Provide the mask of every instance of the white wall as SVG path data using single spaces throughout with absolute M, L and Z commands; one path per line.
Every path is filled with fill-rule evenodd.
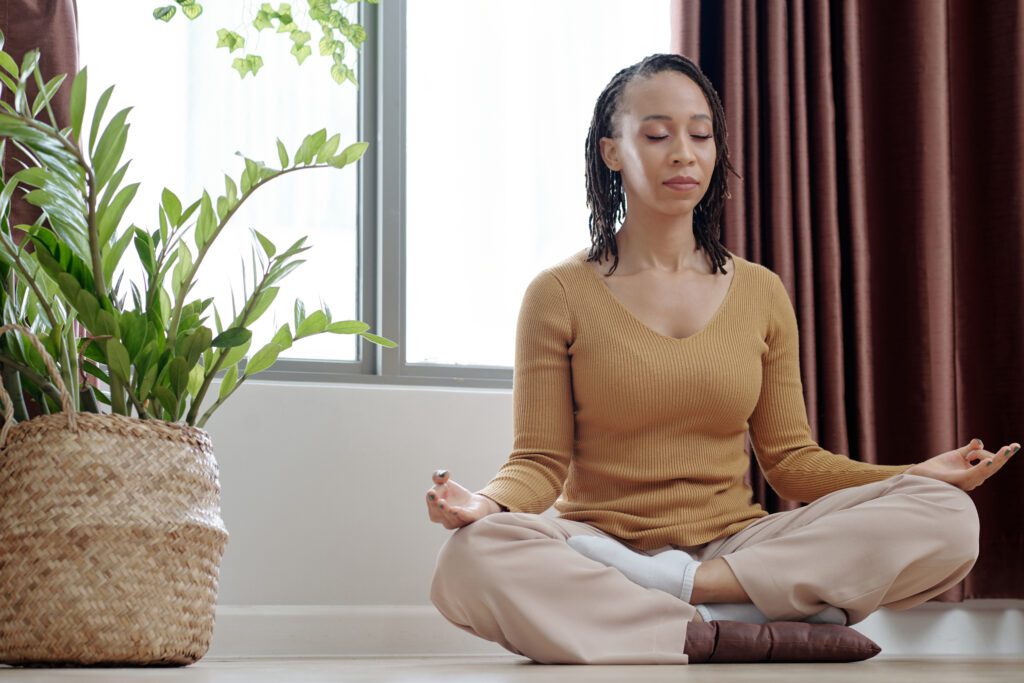
M 215 633 L 208 656 L 371 654 L 511 654 L 496 644 L 476 638 L 446 622 L 429 601 L 429 587 L 437 552 L 452 532 L 428 520 L 424 499 L 434 469 L 449 468 L 453 479 L 474 491 L 486 484 L 505 460 L 512 445 L 512 390 L 269 382 L 246 382 L 207 424 L 221 472 L 222 515 L 230 536 L 222 565 Z M 927 603 L 905 612 L 880 610 L 855 627 L 880 644 L 884 655 L 971 654 L 1024 656 L 1024 601 L 987 600 L 953 604 Z

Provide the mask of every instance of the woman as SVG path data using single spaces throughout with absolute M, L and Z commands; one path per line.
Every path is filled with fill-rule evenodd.
M 449 622 L 514 652 L 545 663 L 688 663 L 683 637 L 690 622 L 733 621 L 757 623 L 787 621 L 854 625 L 880 606 L 903 610 L 923 602 L 963 580 L 977 559 L 979 522 L 969 492 L 1000 468 L 1018 444 L 989 453 L 978 440 L 915 465 L 885 466 L 859 462 L 821 449 L 811 438 L 801 388 L 796 317 L 787 292 L 775 272 L 729 252 L 718 240 L 729 163 L 723 108 L 713 87 L 693 62 L 676 54 L 655 54 L 617 73 L 598 99 L 586 144 L 588 200 L 592 246 L 539 273 L 526 289 L 518 321 L 514 382 L 515 446 L 507 462 L 485 488 L 472 493 L 439 470 L 426 496 L 430 520 L 456 531 L 439 553 L 430 598 Z M 756 459 L 768 482 L 781 496 L 811 504 L 770 515 L 752 500 L 745 443 L 748 428 Z M 558 518 L 541 516 L 554 503 Z

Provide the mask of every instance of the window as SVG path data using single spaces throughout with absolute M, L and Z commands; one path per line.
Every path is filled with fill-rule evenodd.
M 90 3 L 79 8 L 81 63 L 90 67 L 90 104 L 109 83 L 117 86 L 107 113 L 132 105 L 130 141 L 124 157 L 134 159 L 125 182 L 143 181 L 128 221 L 154 230 L 159 193 L 166 184 L 188 203 L 204 189 L 221 192 L 225 171 L 237 179 L 242 164 L 235 151 L 276 166 L 276 137 L 293 152 L 304 135 L 323 127 L 341 134 L 343 145 L 363 139 L 371 144 L 360 163 L 341 170 L 302 170 L 271 182 L 244 204 L 210 253 L 225 279 L 197 283 L 193 296 L 214 296 L 223 318 L 230 316 L 230 289 L 241 295 L 241 257 L 249 262 L 252 226 L 281 247 L 309 234 L 307 261 L 285 279 L 275 304 L 254 327 L 254 350 L 291 317 L 293 300 L 300 297 L 309 308 L 327 304 L 334 320 L 359 319 L 400 346 L 389 350 L 351 335 L 324 335 L 299 341 L 259 378 L 510 388 L 518 307 L 527 283 L 539 270 L 589 245 L 585 196 L 584 142 L 597 95 L 617 71 L 651 53 L 670 51 L 670 0 L 559 0 L 524 0 L 514 3 L 449 0 L 443 4 L 390 0 L 352 5 L 369 36 L 357 59 L 360 87 L 335 84 L 317 53 L 299 67 L 287 51 L 287 37 L 252 28 L 248 3 L 207 2 L 199 20 L 153 21 L 150 5 L 132 0 L 108 0 L 101 11 Z M 240 79 L 229 64 L 239 54 L 216 48 L 216 28 L 235 29 L 265 61 L 260 74 Z M 132 28 L 111 41 L 110 19 L 116 12 Z M 293 2 L 298 17 L 306 8 Z
M 225 191 L 225 172 L 238 182 L 244 164 L 236 152 L 279 168 L 276 138 L 283 140 L 291 158 L 304 136 L 322 128 L 341 135 L 341 149 L 359 139 L 357 90 L 350 82 L 338 86 L 328 74 L 328 58 L 318 56 L 317 37 L 311 41 L 315 54 L 299 65 L 289 53 L 288 35 L 251 27 L 254 5 L 240 2 L 203 2 L 203 13 L 192 22 L 179 13 L 168 23 L 154 20 L 151 13 L 158 4 L 132 0 L 108 0 L 101 4 L 85 2 L 79 10 L 80 64 L 89 68 L 89 113 L 103 89 L 115 85 L 106 116 L 130 105 L 128 143 L 122 160 L 133 159 L 124 182 L 142 182 L 123 225 L 135 224 L 151 232 L 158 227 L 157 209 L 163 187 L 170 187 L 186 207 L 208 190 L 214 199 Z M 310 309 L 328 305 L 333 320 L 358 319 L 356 300 L 357 165 L 343 168 L 300 170 L 270 181 L 241 205 L 207 255 L 198 280 L 188 299 L 213 297 L 225 325 L 231 320 L 232 291 L 240 307 L 243 300 L 243 266 L 251 284 L 251 246 L 256 244 L 250 229 L 258 230 L 282 250 L 305 234 L 310 249 L 301 255 L 306 261 L 282 280 L 276 301 L 253 326 L 252 354 L 269 341 L 281 325 L 292 320 L 293 302 L 297 297 Z M 356 336 L 324 334 L 298 340 L 279 357 L 356 361 Z M 244 53 L 258 53 L 265 63 L 256 76 L 241 78 L 230 63 Z M 246 38 L 245 49 L 232 53 L 216 46 L 218 28 L 229 28 Z M 141 282 L 142 271 L 132 248 L 126 251 L 134 268 L 126 270 L 125 278 Z M 126 30 L 111 31 L 112 16 L 122 17 Z M 212 306 L 207 324 L 214 328 Z M 195 255 L 194 238 L 186 241 Z

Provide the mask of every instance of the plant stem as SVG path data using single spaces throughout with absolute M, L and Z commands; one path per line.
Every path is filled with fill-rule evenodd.
M 9 251 L 7 239 L 0 240 L 4 248 L 8 253 L 20 274 L 36 296 L 50 323 L 52 328 L 58 327 L 57 321 L 52 309 L 49 304 L 48 300 L 43 296 L 39 289 L 35 278 L 30 275 L 22 262 L 20 258 L 20 248 L 13 253 Z
M 18 372 L 5 365 L 2 370 L 2 374 L 4 387 L 10 397 L 13 407 L 13 418 L 16 422 L 29 420 L 27 408 L 24 401 L 24 396 Z
M 37 373 L 32 369 L 5 356 L 0 355 L 0 364 L 10 368 L 20 373 L 29 379 L 39 387 L 44 392 L 53 399 L 60 405 L 61 403 L 61 396 L 57 387 L 47 379 Z
M 193 426 L 200 406 L 208 390 L 213 378 L 220 369 L 227 354 L 227 350 L 223 350 L 219 354 L 210 372 L 205 375 L 203 383 L 191 405 L 187 418 L 187 423 Z M 263 276 L 255 288 L 239 317 L 241 328 L 247 324 L 247 317 L 263 292 L 263 288 L 269 274 L 269 269 Z
M 99 409 L 95 394 L 92 386 L 86 386 L 80 393 L 81 412 L 99 413 Z
M 227 395 L 218 398 L 214 405 L 209 408 L 203 415 L 199 422 L 195 426 L 200 428 L 204 428 L 206 423 L 216 409 L 230 397 L 247 378 L 247 375 L 243 375 L 236 383 L 234 387 L 229 391 Z
M 109 383 L 110 389 L 111 407 L 114 414 L 127 415 L 127 409 L 125 402 L 122 382 L 111 370 Z
M 167 341 L 168 345 L 174 345 L 185 296 L 198 269 L 215 240 L 230 219 L 248 197 L 252 195 L 257 189 L 272 180 L 294 171 L 318 168 L 331 168 L 330 164 L 313 164 L 308 166 L 296 166 L 288 169 L 284 169 L 265 179 L 260 178 L 241 196 L 236 204 L 230 208 L 218 224 L 208 241 L 198 253 L 194 262 L 181 285 L 177 299 L 175 303 L 171 321 L 169 327 Z

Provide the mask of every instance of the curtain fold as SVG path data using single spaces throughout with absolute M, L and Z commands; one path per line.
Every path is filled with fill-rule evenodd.
M 44 83 L 61 73 L 68 75 L 51 101 L 51 107 L 59 127 L 70 126 L 70 99 L 71 85 L 79 69 L 77 4 L 75 0 L 0 0 L 0 28 L 4 35 L 4 51 L 10 54 L 20 68 L 25 53 L 33 49 L 40 49 L 40 70 Z M 24 185 L 11 196 L 9 220 L 15 241 L 20 244 L 25 233 L 12 226 L 33 224 L 42 213 L 39 208 L 24 201 Z M 5 181 L 24 167 L 25 155 L 11 143 L 5 146 L 2 162 Z M 24 398 L 29 418 L 43 414 L 43 408 L 25 391 Z M 27 98 L 31 104 L 39 90 L 33 79 L 26 88 Z M 98 382 L 94 376 L 81 373 L 80 381 L 96 387 Z M 13 95 L 5 86 L 2 95 L 3 101 L 14 106 Z M 85 334 L 85 329 L 77 320 L 74 327 L 79 334 Z M 25 251 L 32 251 L 32 245 L 28 244 Z
M 981 437 L 990 451 L 1024 438 L 1024 355 L 1018 336 L 1024 326 L 1024 276 L 1017 265 L 1024 257 L 1024 0 L 988 4 L 957 0 L 896 3 L 879 0 L 672 0 L 673 50 L 698 62 L 717 88 L 726 109 L 730 151 L 741 179 L 731 177 L 722 238 L 732 251 L 775 270 L 787 286 L 799 318 L 802 378 L 812 435 L 822 447 L 864 461 L 890 465 L 921 461 Z M 982 519 L 981 549 L 977 564 L 965 581 L 934 599 L 1024 598 L 1024 586 L 1015 580 L 1024 564 L 1024 468 L 1017 455 L 971 495 Z M 757 500 L 771 513 L 801 506 L 775 497 L 752 459 L 750 479 Z

